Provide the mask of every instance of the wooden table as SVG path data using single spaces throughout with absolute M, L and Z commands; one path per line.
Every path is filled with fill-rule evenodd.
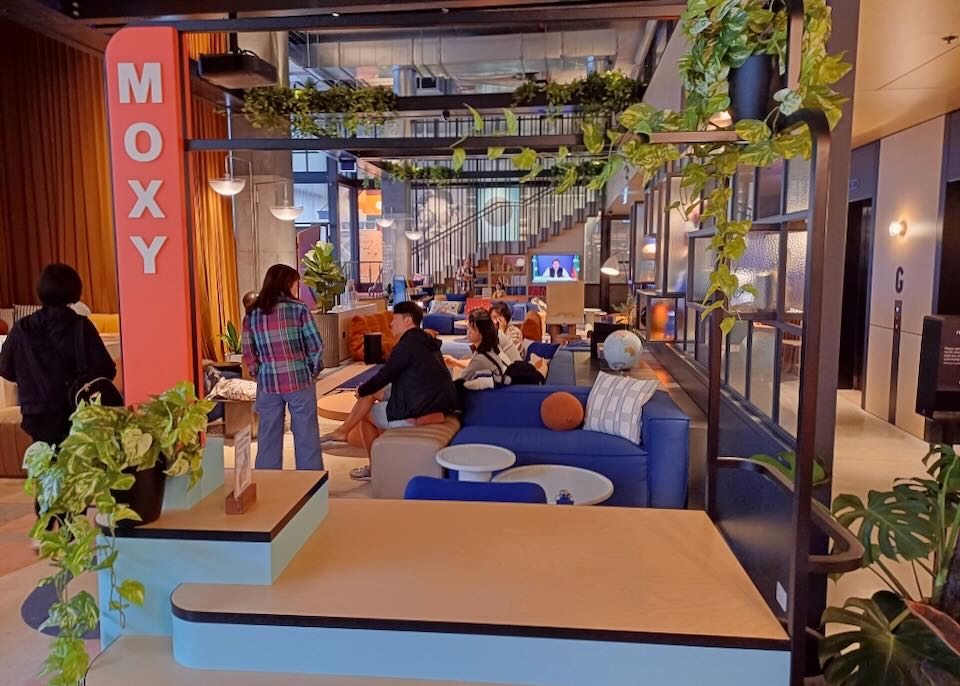
M 319 416 L 329 419 L 340 421 L 345 421 L 355 405 L 357 401 L 356 395 L 351 391 L 343 391 L 345 392 L 334 393 L 322 396 L 317 400 L 317 409 Z

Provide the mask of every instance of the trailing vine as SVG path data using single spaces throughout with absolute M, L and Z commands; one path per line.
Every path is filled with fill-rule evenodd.
M 513 102 L 515 106 L 525 105 L 534 101 L 541 95 L 545 95 L 551 112 L 556 113 L 568 105 L 577 104 L 581 111 L 589 115 L 603 114 L 608 116 L 621 111 L 641 97 L 644 83 L 630 78 L 618 71 L 603 72 L 595 72 L 565 84 L 528 81 L 514 91 Z
M 826 48 L 831 32 L 831 11 L 824 0 L 806 0 L 800 74 L 797 89 L 781 88 L 775 92 L 773 108 L 763 120 L 741 120 L 723 128 L 736 130 L 738 141 L 693 145 L 683 148 L 673 144 L 647 142 L 650 135 L 656 133 L 722 128 L 711 122 L 730 108 L 729 81 L 731 70 L 740 67 L 753 55 L 769 55 L 780 74 L 785 66 L 788 17 L 784 0 L 690 0 L 679 25 L 691 44 L 688 53 L 678 62 L 686 104 L 682 112 L 659 110 L 641 101 L 629 104 L 613 117 L 604 116 L 603 109 L 587 110 L 581 125 L 584 148 L 573 156 L 566 147 L 554 153 L 538 153 L 528 147 L 509 157 L 516 168 L 530 172 L 521 181 L 538 176 L 543 160 L 552 158 L 563 172 L 556 177 L 559 192 L 583 180 L 581 162 L 601 159 L 603 165 L 587 186 L 600 190 L 619 171 L 627 167 L 640 170 L 647 181 L 667 163 L 686 158 L 681 173 L 681 199 L 668 209 L 682 212 L 687 220 L 699 208 L 699 223 L 712 222 L 715 230 L 710 246 L 716 256 L 701 317 L 719 309 L 725 314 L 720 328 L 727 334 L 737 320 L 728 303 L 743 292 L 758 295 L 751 285 L 741 285 L 734 268 L 747 249 L 746 237 L 752 225 L 751 217 L 730 217 L 733 178 L 739 167 L 766 167 L 781 159 L 809 158 L 813 147 L 806 124 L 785 124 L 786 118 L 802 109 L 823 111 L 832 128 L 840 120 L 845 99 L 831 87 L 851 69 L 841 54 L 830 55 Z M 558 110 L 579 87 L 576 83 L 568 90 L 525 84 L 514 101 L 527 102 L 539 92 L 547 92 L 551 107 Z M 465 157 L 462 149 L 454 149 L 454 166 Z M 506 154 L 502 148 L 489 150 L 488 156 Z
M 338 136 L 342 126 L 350 135 L 355 135 L 360 127 L 380 124 L 392 118 L 392 113 L 397 104 L 397 97 L 389 88 L 379 87 L 352 88 L 341 85 L 336 85 L 324 90 L 318 89 L 315 82 L 308 82 L 303 85 L 294 87 L 276 86 L 256 88 L 247 90 L 244 97 L 243 111 L 247 119 L 254 127 L 282 131 L 291 130 L 293 134 L 304 137 L 319 136 Z

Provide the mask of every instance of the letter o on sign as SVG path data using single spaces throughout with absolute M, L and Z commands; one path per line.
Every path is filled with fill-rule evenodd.
M 156 126 L 146 122 L 132 123 L 127 129 L 124 135 L 124 145 L 127 155 L 135 161 L 143 163 L 155 161 L 162 151 L 162 135 Z M 147 135 L 149 146 L 146 151 L 141 152 L 138 146 L 138 136 L 142 133 Z

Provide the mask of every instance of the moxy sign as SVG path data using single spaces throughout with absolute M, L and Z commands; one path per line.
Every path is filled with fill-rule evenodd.
M 139 402 L 185 379 L 194 379 L 194 311 L 191 300 L 183 150 L 184 134 L 181 113 L 181 71 L 177 32 L 169 28 L 125 28 L 111 39 L 106 54 L 109 114 L 125 392 L 128 402 Z

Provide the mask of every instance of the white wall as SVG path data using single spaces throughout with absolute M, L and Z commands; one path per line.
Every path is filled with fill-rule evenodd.
M 900 342 L 896 425 L 919 437 L 923 435 L 923 419 L 914 412 L 919 362 L 920 339 L 923 317 L 932 311 L 936 247 L 939 225 L 944 128 L 945 118 L 941 117 L 881 140 L 874 238 L 865 406 L 868 411 L 886 420 L 888 415 L 893 337 L 894 300 L 903 300 L 903 310 Z M 889 236 L 889 223 L 904 219 L 908 226 L 906 237 Z M 899 266 L 904 269 L 902 293 L 895 293 L 896 271 Z

